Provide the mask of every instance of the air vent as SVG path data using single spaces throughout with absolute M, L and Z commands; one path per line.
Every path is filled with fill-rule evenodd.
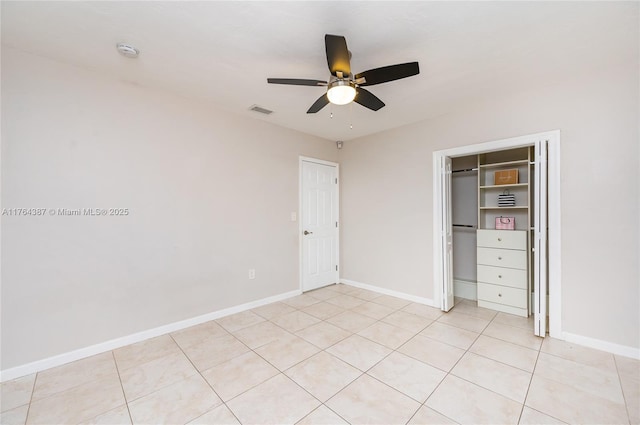
M 249 108 L 252 112 L 253 111 L 263 114 L 268 115 L 274 112 L 272 111 L 267 109 L 259 106 L 258 105 L 254 105 Z

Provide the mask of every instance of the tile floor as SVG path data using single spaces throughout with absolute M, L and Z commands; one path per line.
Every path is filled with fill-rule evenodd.
M 640 422 L 640 362 L 548 338 L 543 340 L 532 335 L 532 321 L 480 308 L 470 301 L 461 301 L 447 314 L 430 307 L 344 285 L 332 286 L 95 356 L 2 384 L 1 424 L 255 424 L 443 424 L 450 423 L 539 424 L 572 423 L 623 424 Z

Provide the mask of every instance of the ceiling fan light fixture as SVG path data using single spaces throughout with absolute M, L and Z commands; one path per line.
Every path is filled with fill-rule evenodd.
M 354 85 L 352 82 L 345 80 L 337 80 L 330 83 L 327 93 L 327 97 L 332 104 L 340 105 L 344 105 L 349 103 L 353 101 L 356 95 L 356 90 Z

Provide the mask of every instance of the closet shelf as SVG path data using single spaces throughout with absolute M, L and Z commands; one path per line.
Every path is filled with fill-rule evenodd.
M 524 209 L 528 209 L 528 206 L 511 206 L 507 207 L 489 206 L 484 206 L 479 208 L 481 210 L 503 210 Z
M 527 187 L 529 183 L 516 183 L 518 184 L 514 184 L 494 185 L 490 185 L 480 186 L 480 189 L 495 189 L 508 188 L 523 187 Z
M 528 159 L 523 159 L 525 160 L 519 160 L 503 162 L 486 164 L 479 164 L 479 168 L 495 168 L 499 167 L 517 165 L 522 164 L 526 165 L 530 164 Z

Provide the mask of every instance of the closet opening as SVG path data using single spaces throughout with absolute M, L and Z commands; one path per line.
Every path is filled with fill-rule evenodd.
M 543 337 L 548 334 L 560 338 L 559 206 L 559 131 L 434 152 L 434 300 L 445 311 L 452 309 L 457 302 L 473 303 L 479 307 L 531 319 L 533 334 Z

